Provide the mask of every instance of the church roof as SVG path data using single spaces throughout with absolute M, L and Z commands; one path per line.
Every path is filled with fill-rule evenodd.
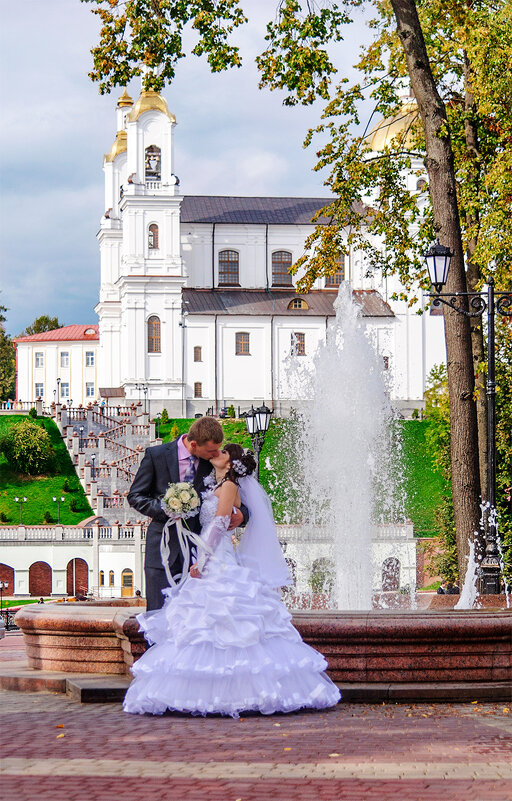
M 206 196 L 185 196 L 181 206 L 181 223 L 268 224 L 311 224 L 315 213 L 332 202 L 334 198 L 264 197 Z M 318 223 L 328 223 L 327 218 L 319 218 Z M 362 204 L 358 204 L 362 214 L 365 208 Z
M 338 292 L 331 290 L 313 290 L 308 293 L 299 293 L 292 289 L 271 289 L 267 291 L 263 289 L 199 289 L 183 288 L 184 310 L 191 314 L 211 314 L 256 316 L 260 315 L 295 316 L 335 316 L 334 303 Z M 394 317 L 393 311 L 376 290 L 353 290 L 353 298 L 361 307 L 363 317 Z M 302 298 L 307 304 L 308 308 L 297 309 L 289 308 L 290 302 L 297 298 Z
M 99 328 L 98 324 L 81 325 L 75 324 L 28 336 L 15 338 L 14 342 L 29 342 L 72 341 L 92 341 L 99 340 Z

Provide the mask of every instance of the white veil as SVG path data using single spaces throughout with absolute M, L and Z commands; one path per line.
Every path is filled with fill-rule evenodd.
M 252 476 L 246 476 L 239 479 L 239 489 L 242 503 L 246 505 L 250 515 L 248 523 L 243 532 L 237 553 L 241 565 L 256 572 L 262 582 L 274 588 L 292 584 L 293 580 L 279 543 L 270 500 L 266 493 L 256 479 Z

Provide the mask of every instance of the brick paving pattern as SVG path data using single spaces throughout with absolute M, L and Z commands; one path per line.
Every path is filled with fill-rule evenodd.
M 77 704 L 61 694 L 0 691 L 0 781 L 2 801 L 75 801 L 139 797 L 149 801 L 353 801 L 361 799 L 392 801 L 512 801 L 512 704 L 420 705 L 340 705 L 324 713 L 304 712 L 269 717 L 249 716 L 238 720 L 167 715 L 159 717 L 125 715 L 119 704 Z M 20 651 L 21 637 L 9 634 L 0 644 L 0 661 Z

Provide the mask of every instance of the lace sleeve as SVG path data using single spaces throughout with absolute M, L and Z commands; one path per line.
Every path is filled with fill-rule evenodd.
M 197 569 L 202 573 L 210 557 L 215 551 L 221 541 L 224 534 L 228 529 L 230 522 L 230 515 L 215 516 L 205 527 L 201 534 L 200 540 L 197 547 L 198 552 Z

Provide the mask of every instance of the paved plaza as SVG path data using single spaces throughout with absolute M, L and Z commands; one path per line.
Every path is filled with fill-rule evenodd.
M 248 716 L 239 720 L 168 715 L 157 717 L 125 715 L 120 704 L 79 704 L 59 693 L 26 693 L 2 690 L 0 694 L 1 768 L 1 801 L 75 801 L 139 797 L 149 801 L 332 801 L 367 799 L 416 801 L 512 801 L 512 704 L 364 705 L 342 704 L 324 713 L 305 712 L 268 717 Z M 0 642 L 0 661 L 19 658 L 22 638 L 12 633 Z

